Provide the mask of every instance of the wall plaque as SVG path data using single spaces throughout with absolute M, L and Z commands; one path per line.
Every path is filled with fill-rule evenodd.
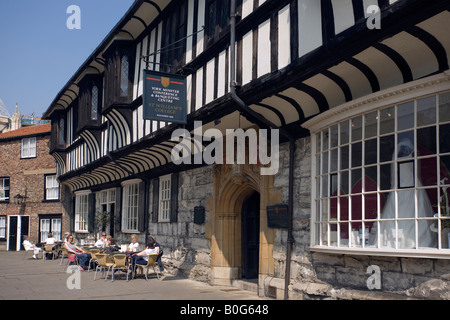
M 273 205 L 267 206 L 267 213 L 268 227 L 277 228 L 287 228 L 288 226 L 288 205 L 282 204 L 276 204 L 278 205 Z
M 197 206 L 195 207 L 194 208 L 194 224 L 201 224 L 205 223 L 205 207 L 201 206 Z

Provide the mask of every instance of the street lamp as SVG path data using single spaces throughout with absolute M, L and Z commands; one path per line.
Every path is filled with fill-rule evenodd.
M 26 196 L 23 196 L 19 194 L 18 194 L 14 196 L 14 201 L 16 205 L 21 205 L 25 203 Z

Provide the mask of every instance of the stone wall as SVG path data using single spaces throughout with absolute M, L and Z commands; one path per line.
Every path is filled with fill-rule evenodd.
M 206 223 L 210 218 L 210 213 L 208 209 L 208 199 L 212 197 L 214 187 L 212 166 L 181 172 L 179 178 L 178 209 L 178 222 L 174 223 L 149 223 L 149 235 L 153 236 L 163 247 L 164 254 L 162 260 L 166 269 L 170 272 L 175 273 L 180 273 L 195 280 L 208 282 L 211 277 L 210 241 L 206 236 Z M 206 208 L 205 224 L 194 224 L 194 207 L 201 206 Z M 150 203 L 152 203 L 152 189 L 150 186 Z

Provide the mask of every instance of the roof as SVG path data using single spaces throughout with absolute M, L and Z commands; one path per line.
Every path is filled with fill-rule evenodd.
M 35 136 L 45 134 L 50 134 L 51 132 L 51 124 L 49 123 L 47 124 L 39 125 L 23 127 L 19 129 L 0 134 L 0 140 L 4 140 L 8 139 L 8 140 L 16 138 L 20 138 L 26 136 Z
M 2 100 L 0 98 L 0 117 L 6 117 L 10 118 L 10 115 L 5 106 Z
M 66 109 L 78 96 L 79 90 L 78 82 L 87 74 L 100 74 L 104 72 L 104 59 L 103 54 L 111 45 L 115 40 L 127 40 L 134 41 L 139 38 L 146 29 L 153 23 L 172 0 L 135 0 L 127 12 L 95 50 L 80 67 L 72 77 L 60 91 L 57 95 L 54 100 L 42 116 L 42 119 L 49 119 L 53 111 Z

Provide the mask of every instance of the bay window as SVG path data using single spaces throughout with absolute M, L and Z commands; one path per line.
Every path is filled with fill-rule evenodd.
M 312 246 L 318 248 L 337 249 L 341 252 L 350 251 L 395 253 L 400 251 L 413 254 L 434 253 L 450 248 L 449 242 L 450 220 L 449 199 L 450 175 L 450 92 L 443 92 L 413 99 L 374 109 L 366 108 L 364 114 L 356 114 L 320 128 L 312 134 L 312 142 L 314 158 L 313 169 L 314 183 L 312 220 L 313 224 Z
M 104 112 L 108 110 L 112 107 L 122 107 L 129 104 L 133 101 L 133 93 L 135 54 L 135 46 L 128 41 L 120 40 L 116 40 L 108 49 L 104 54 L 106 62 L 105 65 L 103 93 L 104 99 L 101 108 Z M 99 101 L 100 104 L 101 99 Z

